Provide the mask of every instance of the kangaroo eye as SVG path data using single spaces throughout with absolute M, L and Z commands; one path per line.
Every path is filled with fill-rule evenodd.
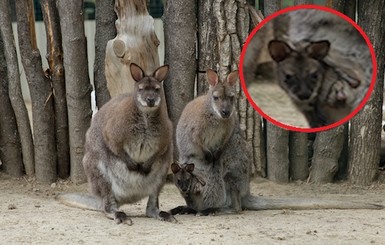
M 157 92 L 161 89 L 157 87 L 155 89 L 156 93 Z
M 314 72 L 316 73 L 312 73 L 310 76 L 312 80 L 318 80 L 319 76 L 318 73 Z
M 220 98 L 216 96 L 213 96 L 214 101 L 215 100 L 218 100 Z
M 288 81 L 290 81 L 291 80 L 293 76 L 291 75 L 286 74 L 285 76 L 285 80 Z

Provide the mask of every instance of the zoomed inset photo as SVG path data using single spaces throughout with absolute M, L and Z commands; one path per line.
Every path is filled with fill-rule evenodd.
M 283 10 L 268 18 L 257 27 L 248 38 L 241 55 L 241 77 L 243 88 L 249 100 L 256 110 L 271 122 L 281 127 L 291 130 L 307 132 L 317 132 L 335 127 L 351 119 L 366 103 L 374 86 L 376 63 L 373 48 L 365 33 L 352 20 L 338 12 L 328 8 L 309 5 L 304 5 Z

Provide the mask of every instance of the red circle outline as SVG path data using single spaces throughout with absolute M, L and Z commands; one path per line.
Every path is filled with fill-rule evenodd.
M 353 117 L 363 108 L 370 97 L 374 88 L 376 82 L 377 68 L 377 63 L 375 53 L 372 45 L 368 37 L 359 25 L 347 16 L 340 12 L 336 10 L 327 7 L 315 5 L 300 5 L 298 6 L 294 6 L 283 9 L 272 14 L 266 18 L 259 24 L 255 27 L 246 40 L 241 53 L 239 69 L 241 84 L 242 89 L 246 96 L 249 102 L 257 112 L 270 122 L 277 126 L 288 130 L 300 132 L 313 133 L 328 130 L 341 125 L 347 122 Z M 263 112 L 263 110 L 257 106 L 251 97 L 247 89 L 243 74 L 243 63 L 246 51 L 249 44 L 251 40 L 258 31 L 260 29 L 269 21 L 282 14 L 299 9 L 316 9 L 328 12 L 337 15 L 345 20 L 354 26 L 359 32 L 364 39 L 369 49 L 371 54 L 373 70 L 371 83 L 369 88 L 364 98 L 361 102 L 358 107 L 353 110 L 349 115 L 337 122 L 326 126 L 315 128 L 303 128 L 287 125 L 280 122 L 272 118 Z

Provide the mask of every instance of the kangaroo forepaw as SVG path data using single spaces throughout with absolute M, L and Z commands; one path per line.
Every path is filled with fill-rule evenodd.
M 183 215 L 184 214 L 196 214 L 197 212 L 193 209 L 189 207 L 185 206 L 179 206 L 177 207 L 172 209 L 168 212 L 171 213 L 173 215 L 179 214 Z
M 175 223 L 177 223 L 178 222 L 172 214 L 162 211 L 160 211 L 158 217 L 159 220 L 164 221 Z
M 115 222 L 118 224 L 125 223 L 123 224 L 131 225 L 133 224 L 131 219 L 123 212 L 121 211 L 117 211 L 119 212 L 115 212 L 114 217 Z

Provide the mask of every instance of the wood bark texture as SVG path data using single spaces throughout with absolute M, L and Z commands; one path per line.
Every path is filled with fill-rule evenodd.
M 280 10 L 281 8 L 281 0 L 267 0 L 269 1 L 264 1 L 264 6 L 263 4 L 264 10 L 264 16 L 266 17 L 271 14 L 275 12 Z
M 30 176 L 34 175 L 35 171 L 34 156 L 34 150 L 33 141 L 29 117 L 28 116 L 28 112 L 22 94 L 17 56 L 11 22 L 9 2 L 8 0 L 0 0 L 0 28 L 2 37 L 4 44 L 4 51 L 7 67 L 8 68 L 9 96 L 16 117 L 17 127 L 19 132 L 22 150 L 23 160 L 26 174 Z
M 338 170 L 338 163 L 343 146 L 344 140 L 344 125 L 340 126 L 330 130 L 318 133 L 315 139 L 313 146 L 314 151 L 313 155 L 309 181 L 316 183 L 328 183 L 333 182 L 335 175 Z
M 385 25 L 385 2 L 380 0 L 373 1 L 358 1 L 358 23 L 367 34 L 374 47 L 377 58 L 377 79 L 375 87 L 369 100 L 362 110 L 351 120 L 351 125 L 349 159 L 349 179 L 352 183 L 357 184 L 368 185 L 376 178 L 380 159 L 380 141 L 381 143 L 383 90 L 385 51 L 385 32 L 382 30 Z
M 289 181 L 289 131 L 284 130 L 274 125 L 267 121 L 266 126 L 266 146 L 267 168 L 267 179 L 280 183 L 288 183 Z
M 96 104 L 98 108 L 101 108 L 105 103 L 109 101 L 110 95 L 107 86 L 107 80 L 105 74 L 105 68 L 106 46 L 108 41 L 112 39 L 116 36 L 116 29 L 115 27 L 116 15 L 114 11 L 114 6 L 115 0 L 106 0 L 104 1 L 96 1 L 96 15 L 95 20 L 96 24 L 95 45 L 94 77 L 94 83 L 96 99 Z
M 92 89 L 88 75 L 88 65 L 86 43 L 84 28 L 82 1 L 74 0 L 58 0 L 57 3 L 60 19 L 60 25 L 62 33 L 66 33 L 62 37 L 64 60 L 65 77 L 66 85 L 68 113 L 69 126 L 70 154 L 71 161 L 70 172 L 71 180 L 75 183 L 81 183 L 87 181 L 82 164 L 82 160 L 84 153 L 85 134 L 89 127 L 92 113 L 90 99 L 90 93 Z
M 55 128 L 52 90 L 50 80 L 46 77 L 42 68 L 42 62 L 39 50 L 38 51 L 34 34 L 34 17 L 32 1 L 16 0 L 16 9 L 18 25 L 18 35 L 21 58 L 29 87 L 32 103 L 33 126 L 35 157 L 35 168 L 37 181 L 48 183 L 55 181 L 57 176 L 56 171 L 56 165 Z
M 105 71 L 107 82 L 107 86 L 111 96 L 112 97 L 122 93 L 133 91 L 134 81 L 130 74 L 129 65 L 133 62 L 142 67 L 145 73 L 149 75 L 159 67 L 159 58 L 158 51 L 159 41 L 154 30 L 154 20 L 148 13 L 146 5 L 147 0 L 115 0 L 115 11 L 117 15 L 116 27 L 117 33 L 116 37 L 108 42 L 106 49 Z
M 284 183 L 289 181 L 289 132 L 272 124 L 268 122 L 265 127 L 266 131 L 266 148 L 267 170 L 267 177 L 271 180 L 278 182 Z M 280 1 L 266 1 L 264 6 L 265 10 L 264 15 L 267 16 L 271 14 L 280 9 Z M 275 23 L 273 23 L 274 29 L 274 37 L 279 38 L 286 29 L 284 27 L 278 28 Z
M 22 152 L 21 148 L 20 137 L 17 129 L 16 118 L 12 106 L 8 93 L 8 86 L 7 69 L 5 57 L 4 52 L 4 44 L 2 39 L 0 35 L 0 116 L 0 153 L 1 169 L 6 173 L 16 177 L 19 177 L 23 175 L 23 165 Z
M 217 26 L 216 21 L 213 16 L 213 0 L 208 1 L 206 0 L 198 0 L 198 41 L 198 62 L 197 85 L 197 95 L 205 94 L 208 90 L 209 86 L 207 81 L 206 70 L 210 68 L 211 69 L 217 70 L 216 66 L 218 63 L 219 55 L 218 51 L 217 32 Z
M 45 25 L 47 40 L 47 50 L 48 52 L 46 56 L 49 66 L 49 71 L 45 73 L 51 80 L 53 90 L 55 121 L 55 129 L 57 156 L 57 173 L 59 178 L 66 178 L 69 176 L 70 166 L 69 141 L 68 121 L 67 106 L 66 93 L 64 73 L 63 58 L 62 42 L 60 26 L 60 21 L 57 8 L 56 7 L 56 1 L 50 0 L 40 0 L 42 8 L 43 18 Z
M 197 19 L 196 4 L 194 1 L 175 0 L 166 2 L 164 18 L 165 46 L 165 61 L 170 67 L 170 71 L 164 85 L 168 107 L 168 112 L 171 120 L 174 126 L 174 136 L 176 126 L 180 116 L 186 104 L 194 98 L 195 80 L 197 67 L 196 52 L 196 23 Z M 177 151 L 174 151 L 174 159 L 178 159 Z M 177 149 L 176 144 L 173 149 Z
M 308 160 L 309 156 L 308 151 L 308 133 L 290 132 L 289 137 L 289 150 L 290 172 L 290 179 L 294 181 L 299 180 L 304 181 L 308 178 L 309 174 L 309 165 Z

